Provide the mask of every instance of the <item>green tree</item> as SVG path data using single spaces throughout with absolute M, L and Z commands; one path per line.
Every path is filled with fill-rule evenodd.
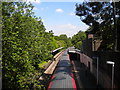
M 66 34 L 62 34 L 59 36 L 59 40 L 63 40 L 66 44 L 66 48 L 67 47 L 71 46 L 71 40 L 72 39 L 68 38 Z
M 72 40 L 72 44 L 76 47 L 75 48 L 81 49 L 82 43 L 82 42 L 86 37 L 86 36 L 85 32 L 79 31 L 78 33 L 73 36 L 71 42 Z
M 109 48 L 109 49 L 111 48 L 113 49 L 115 42 L 116 36 L 115 32 L 116 34 L 116 26 L 119 26 L 119 23 L 115 23 L 119 21 L 120 15 L 120 11 L 119 13 L 120 7 L 119 8 L 120 2 L 112 3 L 114 2 L 84 2 L 81 4 L 76 4 L 76 15 L 80 17 L 80 18 L 83 22 L 91 27 L 91 29 L 89 29 L 90 32 L 94 34 L 95 34 L 100 40 L 102 36 L 103 42 L 103 44 L 106 49 Z M 118 41 L 119 39 L 119 34 L 118 36 Z M 117 30 L 118 32 L 118 27 Z M 116 16 L 117 14 L 117 18 Z
M 54 38 L 54 36 L 52 32 L 46 32 L 42 21 L 41 18 L 36 17 L 32 11 L 33 7 L 33 5 L 29 3 L 27 4 L 24 2 L 3 2 L 2 5 L 2 38 L 3 36 L 2 43 L 3 53 L 2 57 L 3 63 L 2 61 L 3 69 L 3 89 L 5 88 L 9 88 L 17 90 L 19 89 L 23 89 L 42 88 L 42 82 L 38 82 L 37 78 L 42 74 L 40 73 L 41 69 L 38 66 L 39 63 L 46 60 L 46 61 L 52 57 L 51 52 L 51 50 L 53 50 L 58 47 L 57 41 Z

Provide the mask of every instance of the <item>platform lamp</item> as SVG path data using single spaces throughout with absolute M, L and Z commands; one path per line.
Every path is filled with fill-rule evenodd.
M 112 66 L 112 90 L 113 90 L 114 86 L 114 66 L 115 62 L 112 61 L 108 61 L 105 63 L 113 65 Z

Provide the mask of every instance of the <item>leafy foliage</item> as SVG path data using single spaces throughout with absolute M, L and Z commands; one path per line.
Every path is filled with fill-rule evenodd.
M 89 32 L 95 34 L 98 38 L 103 40 L 103 46 L 104 48 L 102 49 L 113 49 L 115 42 L 116 38 L 117 38 L 119 42 L 120 38 L 120 35 L 116 33 L 119 33 L 119 29 L 118 27 L 120 26 L 118 22 L 119 22 L 120 18 L 120 2 L 113 2 L 115 3 L 111 2 L 87 2 L 87 1 L 80 4 L 76 4 L 76 15 L 79 16 L 82 21 L 86 24 L 90 26 Z M 117 36 L 119 37 L 116 37 Z
M 72 40 L 72 44 L 76 47 L 75 48 L 81 49 L 82 45 L 82 41 L 86 38 L 86 36 L 85 32 L 80 31 L 75 35 L 73 36 L 71 42 Z
M 66 34 L 62 34 L 59 36 L 55 36 L 55 38 L 58 42 L 60 45 L 60 46 L 63 45 L 65 47 L 70 47 L 72 45 L 71 40 L 71 38 L 68 38 Z
M 40 82 L 38 82 L 38 78 L 41 74 L 40 71 L 41 71 L 38 64 L 44 61 L 46 61 L 50 59 L 52 57 L 51 52 L 53 50 L 59 47 L 59 45 L 55 39 L 52 32 L 46 32 L 42 21 L 41 18 L 37 18 L 32 11 L 33 7 L 32 4 L 28 3 L 28 4 L 21 2 L 3 2 L 2 5 L 2 38 L 3 36 L 2 43 L 3 53 L 2 57 L 3 61 L 2 66 L 3 64 L 3 89 L 5 88 L 9 88 L 17 90 L 19 89 L 23 89 L 42 88 L 42 86 Z

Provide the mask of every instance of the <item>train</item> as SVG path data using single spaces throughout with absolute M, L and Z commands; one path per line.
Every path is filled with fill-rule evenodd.
M 50 82 L 48 88 L 48 90 L 61 88 L 62 89 L 70 88 L 72 90 L 76 90 L 76 85 L 74 77 L 74 74 L 72 72 L 72 68 L 71 63 L 68 52 L 70 50 L 66 49 L 62 55 L 60 59 L 58 64 L 57 65 L 55 70 L 53 74 Z

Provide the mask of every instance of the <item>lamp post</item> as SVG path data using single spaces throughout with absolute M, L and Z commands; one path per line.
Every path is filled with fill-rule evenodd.
M 98 85 L 98 75 L 99 65 L 98 67 L 99 63 L 99 58 L 98 57 L 94 57 L 92 58 L 97 60 L 97 87 Z
M 107 64 L 111 64 L 112 66 L 112 90 L 113 90 L 114 86 L 114 66 L 115 62 L 109 61 L 106 62 Z

